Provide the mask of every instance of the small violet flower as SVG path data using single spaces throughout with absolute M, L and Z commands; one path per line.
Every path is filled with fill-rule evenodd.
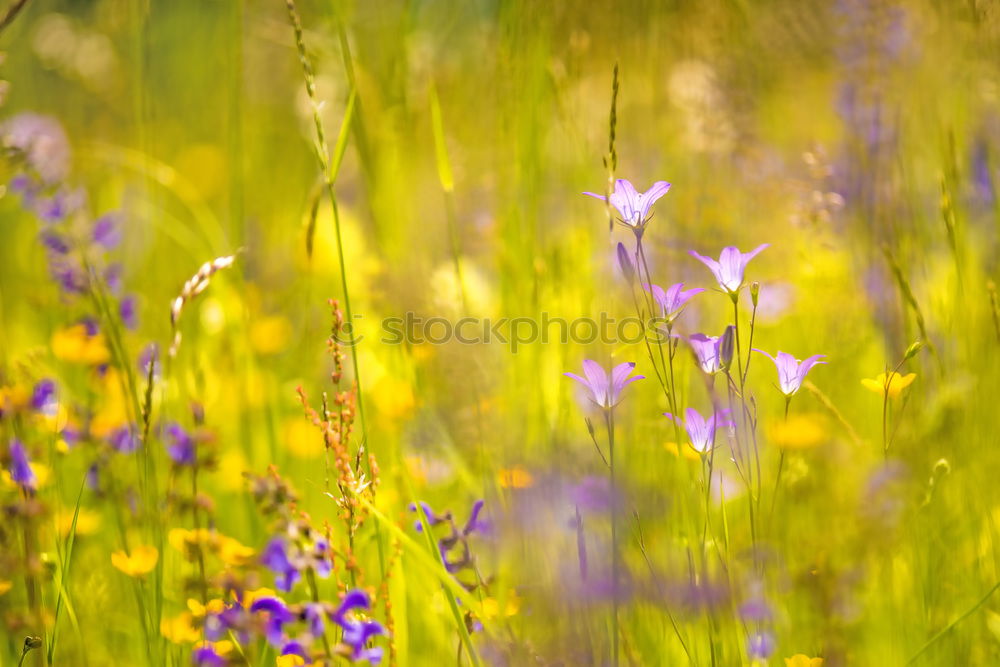
M 584 360 L 583 367 L 585 378 L 569 372 L 563 374 L 576 380 L 585 386 L 591 393 L 590 399 L 599 406 L 606 409 L 613 408 L 620 400 L 621 393 L 628 384 L 637 380 L 644 379 L 644 376 L 629 377 L 635 366 L 635 362 L 626 362 L 618 365 L 612 370 L 610 377 L 596 361 L 590 360 Z
M 765 355 L 775 364 L 778 373 L 780 390 L 788 399 L 799 390 L 807 374 L 815 365 L 828 363 L 820 360 L 826 355 L 814 355 L 802 361 L 796 359 L 790 354 L 779 351 L 775 357 L 760 349 L 752 348 L 757 352 Z
M 691 255 L 706 265 L 712 272 L 722 290 L 731 295 L 736 295 L 744 283 L 744 275 L 745 269 L 750 260 L 770 245 L 762 244 L 749 253 L 741 253 L 738 248 L 730 246 L 723 249 L 718 261 L 702 255 L 693 250 L 689 251 Z
M 677 283 L 665 290 L 654 284 L 648 284 L 643 286 L 651 292 L 654 300 L 661 309 L 661 317 L 666 320 L 668 324 L 672 323 L 679 315 L 689 300 L 698 293 L 705 291 L 702 287 L 688 290 L 683 289 L 683 283 Z
M 621 223 L 633 229 L 637 234 L 641 234 L 650 218 L 649 211 L 653 204 L 670 190 L 671 184 L 664 181 L 657 181 L 645 193 L 639 193 L 629 181 L 624 179 L 618 179 L 615 184 L 614 192 L 610 196 L 610 203 L 619 213 Z M 608 201 L 607 196 L 585 191 L 584 194 L 604 201 Z
M 716 429 L 721 426 L 731 427 L 732 423 L 728 418 L 729 409 L 725 409 L 712 415 L 706 420 L 695 408 L 688 408 L 685 412 L 685 416 L 683 420 L 669 413 L 662 413 L 685 429 L 689 437 L 691 446 L 694 450 L 703 455 L 709 453 L 714 447 Z

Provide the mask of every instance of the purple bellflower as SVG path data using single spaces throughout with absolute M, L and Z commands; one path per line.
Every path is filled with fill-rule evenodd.
M 715 413 L 706 420 L 695 408 L 688 408 L 685 412 L 685 416 L 683 420 L 669 413 L 663 414 L 685 429 L 689 437 L 692 448 L 700 454 L 707 455 L 714 447 L 716 429 L 721 426 L 733 426 L 728 417 L 729 409 Z
M 702 371 L 710 375 L 714 375 L 723 369 L 721 350 L 723 336 L 709 336 L 698 332 L 688 337 L 688 342 Z
M 653 204 L 670 190 L 671 184 L 664 181 L 657 181 L 645 193 L 639 193 L 629 181 L 624 179 L 618 179 L 615 184 L 614 192 L 610 195 L 610 203 L 619 213 L 621 223 L 633 229 L 637 234 L 641 234 L 650 218 L 649 211 Z M 583 194 L 605 201 L 609 199 L 603 195 L 585 191 Z
M 660 307 L 662 317 L 669 325 L 678 317 L 689 300 L 698 293 L 705 291 L 703 288 L 683 289 L 684 283 L 676 283 L 665 290 L 654 284 L 643 285 L 646 289 L 650 291 L 656 304 Z
M 788 399 L 801 388 L 807 374 L 815 365 L 828 363 L 821 360 L 825 355 L 814 355 L 802 361 L 797 360 L 790 354 L 779 351 L 775 357 L 760 349 L 752 348 L 757 352 L 765 355 L 774 363 L 778 373 L 780 390 Z
M 744 283 L 744 275 L 745 269 L 750 260 L 770 245 L 762 244 L 749 253 L 742 253 L 738 248 L 730 246 L 723 249 L 718 261 L 702 255 L 693 250 L 689 251 L 691 255 L 707 266 L 712 272 L 722 290 L 731 295 L 736 295 Z
M 353 611 L 357 609 L 366 610 L 370 607 L 370 601 L 367 593 L 360 589 L 354 589 L 346 593 L 340 605 L 331 616 L 332 620 L 343 629 L 342 643 L 351 649 L 350 658 L 354 661 L 367 661 L 374 665 L 379 664 L 383 656 L 383 651 L 382 647 L 366 648 L 367 644 L 373 636 L 388 634 L 385 629 L 378 621 L 368 620 L 359 620 L 353 616 Z
M 618 365 L 612 370 L 610 377 L 596 361 L 590 360 L 583 360 L 584 377 L 566 371 L 564 375 L 573 378 L 585 386 L 591 394 L 589 398 L 600 407 L 607 409 L 612 408 L 620 402 L 623 389 L 630 383 L 644 378 L 644 376 L 629 377 L 635 366 L 635 362 L 626 362 Z

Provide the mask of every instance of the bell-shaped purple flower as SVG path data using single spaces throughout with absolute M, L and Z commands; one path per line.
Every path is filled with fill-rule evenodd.
M 648 222 L 650 209 L 655 202 L 669 191 L 671 184 L 664 181 L 657 181 L 645 193 L 639 193 L 629 181 L 624 179 L 618 179 L 615 184 L 614 192 L 610 196 L 610 203 L 618 212 L 622 223 L 640 232 Z M 609 199 L 603 195 L 585 191 L 584 194 L 605 201 Z
M 9 453 L 11 461 L 9 471 L 11 476 L 11 480 L 23 489 L 34 491 L 37 487 L 37 479 L 34 472 L 31 467 L 27 453 L 22 443 L 15 438 L 10 442 Z
M 566 371 L 564 375 L 573 378 L 585 386 L 591 394 L 590 399 L 599 406 L 608 410 L 620 402 L 623 389 L 630 383 L 644 378 L 644 376 L 629 377 L 635 366 L 635 362 L 626 362 L 618 365 L 612 370 L 610 377 L 596 361 L 590 360 L 583 360 L 584 377 Z
M 712 415 L 706 420 L 695 408 L 687 408 L 684 420 L 667 412 L 663 414 L 685 429 L 689 437 L 692 448 L 702 455 L 709 453 L 714 447 L 716 429 L 721 426 L 732 426 L 732 422 L 728 418 L 729 410 L 725 409 Z
M 752 348 L 757 352 L 766 355 L 775 365 L 778 373 L 780 390 L 785 396 L 789 398 L 799 390 L 807 374 L 815 365 L 828 363 L 820 360 L 826 355 L 814 355 L 801 362 L 790 354 L 779 351 L 775 358 L 766 352 L 757 348 Z
M 723 249 L 718 261 L 700 254 L 693 250 L 689 251 L 691 255 L 706 265 L 712 272 L 722 290 L 732 295 L 736 295 L 744 283 L 744 272 L 749 261 L 770 245 L 762 244 L 749 253 L 742 253 L 738 248 L 730 246 Z
M 648 284 L 643 286 L 651 292 L 654 300 L 660 308 L 662 318 L 671 323 L 675 320 L 689 300 L 698 293 L 706 291 L 702 288 L 695 288 L 688 290 L 683 289 L 684 283 L 676 283 L 665 290 L 654 284 Z
M 700 333 L 696 333 L 688 337 L 688 342 L 693 352 L 697 362 L 702 371 L 710 375 L 717 373 L 723 368 L 721 354 L 722 337 L 716 335 L 715 337 Z

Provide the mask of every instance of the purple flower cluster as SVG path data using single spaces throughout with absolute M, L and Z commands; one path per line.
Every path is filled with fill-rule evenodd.
M 49 117 L 31 113 L 22 113 L 7 120 L 0 128 L 7 156 L 17 171 L 10 183 L 10 189 L 20 195 L 25 208 L 36 216 L 41 223 L 40 240 L 45 252 L 50 273 L 66 297 L 84 295 L 92 289 L 94 280 L 99 280 L 117 300 L 118 313 L 125 326 L 131 329 L 137 327 L 137 303 L 134 296 L 122 294 L 121 264 L 109 261 L 108 253 L 119 246 L 122 236 L 122 221 L 117 213 L 107 213 L 95 219 L 89 214 L 86 192 L 68 183 L 71 150 L 66 136 L 58 122 Z
M 321 578 L 328 578 L 332 570 L 331 552 L 329 543 L 324 536 L 316 534 L 313 530 L 291 523 L 287 534 L 275 536 L 268 543 L 261 555 L 261 562 L 275 574 L 275 585 L 280 591 L 290 592 L 308 569 Z
M 341 629 L 341 652 L 353 662 L 368 662 L 374 665 L 381 663 L 384 651 L 382 647 L 368 647 L 374 637 L 387 634 L 385 628 L 377 621 L 358 617 L 358 612 L 369 609 L 371 605 L 369 595 L 359 588 L 347 592 L 338 607 L 322 603 L 310 603 L 290 605 L 278 597 L 262 597 L 254 601 L 250 607 L 250 613 L 264 619 L 264 633 L 268 642 L 280 650 L 281 655 L 298 655 L 307 661 L 311 661 L 310 644 L 324 636 L 326 622 L 331 621 Z M 288 631 L 289 626 L 296 623 L 302 623 L 305 631 L 293 638 Z

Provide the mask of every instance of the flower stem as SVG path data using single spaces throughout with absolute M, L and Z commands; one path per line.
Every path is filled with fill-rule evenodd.
M 614 408 L 607 408 L 605 414 L 609 447 L 609 467 L 611 498 L 611 518 L 612 587 L 612 665 L 616 667 L 619 663 L 619 629 L 618 622 L 619 600 L 619 557 L 617 541 L 617 519 L 616 504 L 617 496 L 614 449 Z

